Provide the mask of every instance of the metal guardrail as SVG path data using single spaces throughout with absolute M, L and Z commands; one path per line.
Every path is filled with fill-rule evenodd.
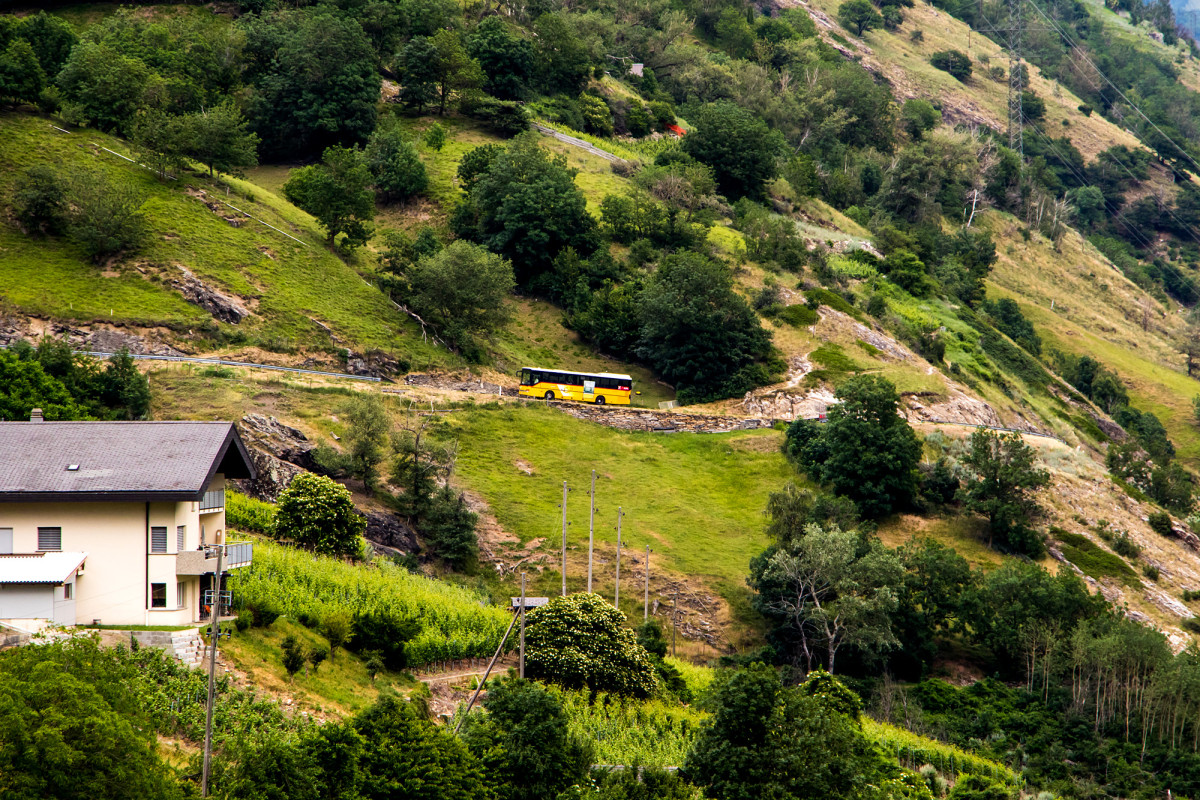
M 381 378 L 373 376 L 365 376 L 342 373 L 294 368 L 250 362 L 232 361 L 220 359 L 129 353 L 130 357 L 136 360 L 151 360 L 261 369 L 320 376 L 375 382 L 380 382 Z M 98 351 L 75 350 L 74 353 L 100 358 L 109 358 L 119 353 Z M 12 345 L 0 344 L 0 348 L 10 349 Z

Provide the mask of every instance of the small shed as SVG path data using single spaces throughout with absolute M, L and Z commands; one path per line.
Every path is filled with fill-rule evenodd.
M 525 610 L 527 611 L 547 605 L 549 602 L 549 597 L 535 597 L 525 596 Z M 511 601 L 510 608 L 515 612 L 520 611 L 522 597 L 511 597 Z

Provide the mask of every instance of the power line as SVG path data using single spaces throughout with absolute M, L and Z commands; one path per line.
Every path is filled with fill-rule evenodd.
M 1056 29 L 1072 49 L 1079 53 L 1092 69 L 1103 78 L 1106 83 L 1156 131 L 1179 152 L 1196 168 L 1197 174 L 1200 174 L 1200 164 L 1186 151 L 1162 131 L 1156 123 L 1152 120 L 1134 103 L 1123 92 L 1108 76 L 1099 69 L 1084 50 L 1077 42 L 1033 1 L 1029 0 L 1034 9 Z M 1015 0 L 1018 4 L 1021 0 Z

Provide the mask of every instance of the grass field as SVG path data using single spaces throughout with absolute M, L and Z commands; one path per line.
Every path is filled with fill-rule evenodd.
M 597 539 L 614 543 L 617 506 L 625 513 L 622 531 L 624 546 L 638 552 L 651 545 L 653 562 L 678 572 L 711 578 L 727 586 L 741 585 L 750 559 L 765 546 L 763 511 L 768 495 L 796 476 L 779 451 L 780 432 L 754 431 L 715 435 L 626 433 L 580 421 L 548 408 L 509 406 L 493 409 L 478 409 L 449 415 L 444 434 L 460 440 L 457 479 L 487 500 L 501 525 L 525 541 L 548 536 L 550 547 L 560 534 L 562 483 L 565 479 L 572 491 L 568 500 L 569 546 L 586 548 L 588 529 L 588 491 L 591 469 L 596 469 Z
M 989 211 L 983 224 L 1010 244 L 997 246 L 999 259 L 989 280 L 989 297 L 1013 297 L 1043 340 L 1043 350 L 1090 356 L 1116 371 L 1129 391 L 1131 405 L 1140 410 L 1153 412 L 1164 424 L 1182 459 L 1192 467 L 1200 462 L 1200 433 L 1192 421 L 1191 401 L 1200 391 L 1200 382 L 1185 375 L 1175 344 L 1184 322 L 1173 307 L 1165 307 L 1130 281 L 1093 247 L 1074 233 L 1067 233 L 1057 253 L 1048 241 L 1036 236 L 1029 244 L 1008 235 L 1012 219 Z M 1149 310 L 1149 324 L 1142 328 L 1143 307 Z

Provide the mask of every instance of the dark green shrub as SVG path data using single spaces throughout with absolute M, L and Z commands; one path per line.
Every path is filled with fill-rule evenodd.
M 792 305 L 784 307 L 777 315 L 777 318 L 796 327 L 805 327 L 817 324 L 820 318 L 816 311 L 808 308 L 803 305 Z
M 1148 515 L 1148 526 L 1157 533 L 1163 536 L 1171 536 L 1173 533 L 1173 527 L 1171 518 L 1169 514 L 1165 512 L 1155 512 Z

